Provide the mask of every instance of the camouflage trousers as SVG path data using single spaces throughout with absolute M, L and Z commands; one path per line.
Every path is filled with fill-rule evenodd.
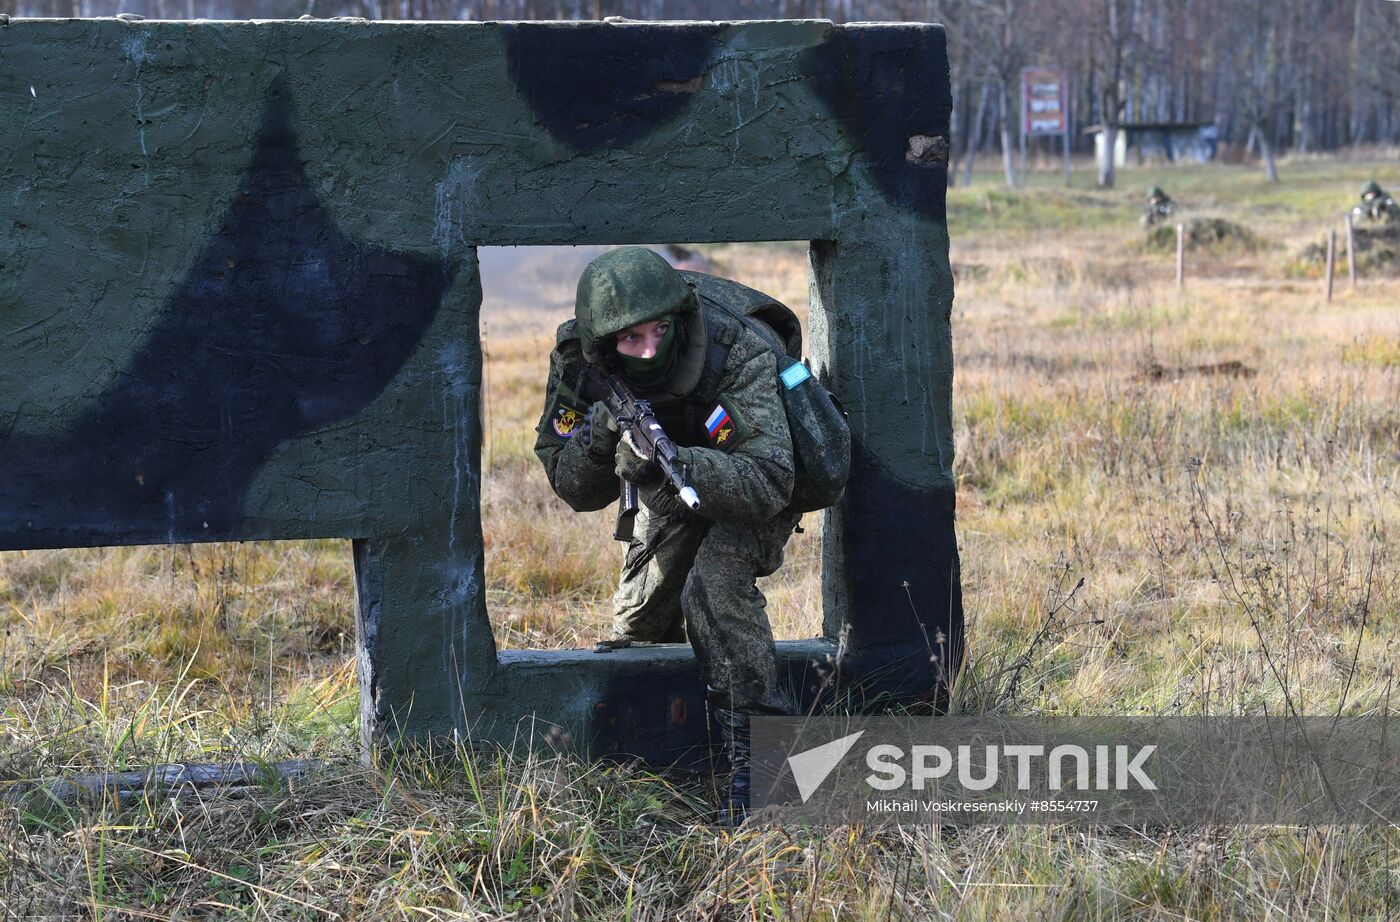
M 754 713 L 789 713 L 791 705 L 778 686 L 774 642 L 763 595 L 756 585 L 756 578 L 774 573 L 782 563 L 784 547 L 801 515 L 785 512 L 763 523 L 714 522 L 682 512 L 662 516 L 642 506 L 639 510 L 614 599 L 614 633 L 636 641 L 680 642 L 689 637 L 714 703 L 732 710 Z

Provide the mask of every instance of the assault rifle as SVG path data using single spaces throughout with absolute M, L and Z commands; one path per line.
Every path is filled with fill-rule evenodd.
M 680 459 L 675 445 L 656 418 L 649 401 L 637 398 L 619 374 L 603 378 L 601 373 L 593 372 L 590 389 L 595 391 L 615 417 L 622 435 L 640 456 L 657 464 L 681 501 L 693 511 L 700 509 L 700 497 L 689 480 L 686 468 Z M 620 477 L 619 513 L 614 538 L 627 542 L 632 537 L 638 504 L 637 485 Z
M 1364 201 L 1351 210 L 1355 218 L 1373 221 L 1380 221 L 1386 219 L 1388 215 L 1400 209 L 1393 197 L 1389 195 L 1383 195 Z

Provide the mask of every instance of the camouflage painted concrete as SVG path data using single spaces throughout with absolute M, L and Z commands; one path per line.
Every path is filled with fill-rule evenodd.
M 591 755 L 624 750 L 662 761 L 698 752 L 707 732 L 695 663 L 685 647 L 611 654 L 496 652 L 485 608 L 479 493 L 478 245 L 812 239 L 813 363 L 852 413 L 856 468 L 844 503 L 828 514 L 824 567 L 826 640 L 781 644 L 798 696 L 880 690 L 926 695 L 936 682 L 930 648 L 952 663 L 960 658 L 962 613 L 953 525 L 950 314 L 952 291 L 944 210 L 949 92 L 943 33 L 937 26 L 779 22 L 716 24 L 394 24 L 353 21 L 229 23 L 11 20 L 0 26 L 0 504 L 0 549 L 317 536 L 354 539 L 365 740 L 464 732 L 509 739 L 523 714 L 560 726 Z M 812 661 L 839 655 L 839 682 Z

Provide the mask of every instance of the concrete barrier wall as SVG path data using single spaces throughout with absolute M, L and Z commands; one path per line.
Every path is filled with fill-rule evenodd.
M 626 654 L 599 666 L 578 654 L 496 654 L 485 609 L 478 493 L 479 303 L 476 245 L 812 239 L 813 363 L 852 413 L 857 465 L 846 501 L 828 517 L 823 557 L 827 632 L 844 636 L 845 674 L 915 693 L 931 684 L 925 638 L 942 629 L 957 657 L 962 627 L 953 521 L 950 312 L 952 292 L 944 211 L 949 93 L 943 34 L 937 26 L 777 22 L 716 24 L 259 22 L 253 23 L 9 20 L 0 33 L 0 549 L 263 538 L 342 537 L 355 540 L 365 734 L 513 733 L 521 713 L 564 726 L 594 754 L 619 749 L 669 759 L 703 737 L 696 720 L 673 717 L 702 711 L 693 660 L 684 655 Z M 788 648 L 797 683 L 810 660 L 833 644 Z

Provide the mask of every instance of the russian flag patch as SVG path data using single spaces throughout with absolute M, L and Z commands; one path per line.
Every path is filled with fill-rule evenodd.
M 707 435 L 712 446 L 718 448 L 726 447 L 733 440 L 736 428 L 732 417 L 722 404 L 718 404 L 707 418 L 705 424 Z

